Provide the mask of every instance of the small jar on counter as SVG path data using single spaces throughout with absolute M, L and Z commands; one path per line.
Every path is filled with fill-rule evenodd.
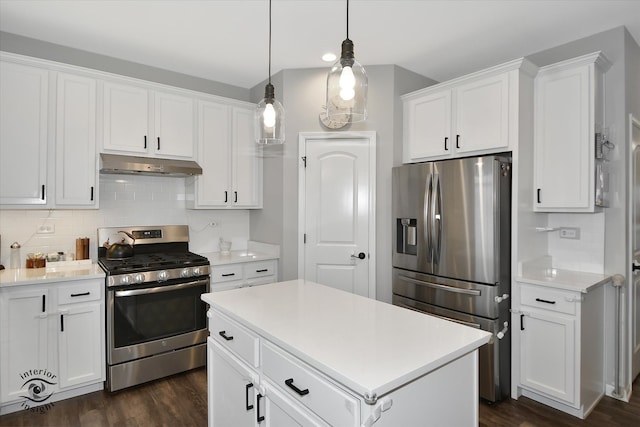
M 20 268 L 20 252 L 21 246 L 18 242 L 14 242 L 10 247 L 10 261 L 9 268 L 16 269 Z

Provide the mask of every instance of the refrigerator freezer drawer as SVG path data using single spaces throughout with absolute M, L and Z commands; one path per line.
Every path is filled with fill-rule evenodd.
M 499 286 L 475 283 L 439 277 L 397 268 L 393 268 L 393 294 L 421 302 L 453 310 L 491 319 L 499 317 L 499 305 L 494 298 L 499 295 Z

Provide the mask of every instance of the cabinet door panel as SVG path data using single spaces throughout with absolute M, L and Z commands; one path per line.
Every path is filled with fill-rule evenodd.
M 194 154 L 194 101 L 190 98 L 157 92 L 155 94 L 155 131 L 154 150 L 161 155 L 185 157 L 192 158 Z
M 56 162 L 56 204 L 63 205 L 97 206 L 96 165 L 95 145 L 96 141 L 96 80 L 62 73 L 59 73 L 57 91 Z
M 428 157 L 447 155 L 453 152 L 451 142 L 451 91 L 447 90 L 405 103 L 404 110 L 404 116 L 405 148 L 406 152 L 404 161 L 409 162 Z
M 534 207 L 539 209 L 550 208 L 587 209 L 590 204 L 590 193 L 593 183 L 588 178 L 592 153 L 589 148 L 589 125 L 590 103 L 588 98 L 589 90 L 589 72 L 587 67 L 540 76 L 536 81 L 535 132 L 534 156 L 535 166 L 534 179 L 537 192 L 534 196 Z
M 58 344 L 60 387 L 62 388 L 102 379 L 102 360 L 104 335 L 100 334 L 102 313 L 100 304 L 91 304 L 62 310 L 58 317 Z
M 151 143 L 149 129 L 149 110 L 148 91 L 139 87 L 121 85 L 105 82 L 104 87 L 104 149 L 137 153 L 147 153 Z
M 233 107 L 233 133 L 234 137 L 233 152 L 233 192 L 231 201 L 234 206 L 241 207 L 262 207 L 262 191 L 259 190 L 262 183 L 262 156 L 261 147 L 255 143 L 253 132 L 253 110 Z
M 450 136 L 457 152 L 461 153 L 508 147 L 508 131 L 509 83 L 508 74 L 502 74 L 497 76 L 460 86 L 456 91 L 456 132 Z
M 195 177 L 196 185 L 196 207 L 226 207 L 230 196 L 230 164 L 231 160 L 230 145 L 230 136 L 229 132 L 231 120 L 229 106 L 208 102 L 200 102 L 198 106 L 199 114 L 199 149 L 198 158 L 203 171 L 202 175 Z
M 210 426 L 256 426 L 256 395 L 255 388 L 258 384 L 257 377 L 249 368 L 209 338 L 208 343 L 208 362 L 207 366 L 208 372 L 209 409 L 208 414 Z
M 521 331 L 521 376 L 520 380 L 522 385 L 534 390 L 565 401 L 572 404 L 575 399 L 575 319 L 544 313 L 528 313 L 523 319 L 525 329 Z
M 28 66 L 6 62 L 1 62 L 0 68 L 0 204 L 17 204 L 46 205 L 48 122 L 48 71 Z
M 49 364 L 48 356 L 50 347 L 49 338 L 47 312 L 50 304 L 48 291 L 43 289 L 12 290 L 0 295 L 0 388 L 1 392 L 0 401 L 9 402 L 26 396 L 24 385 L 26 379 L 22 375 L 30 370 L 39 369 L 47 369 L 56 375 L 58 374 Z M 55 389 L 56 385 L 54 384 L 48 387 Z M 53 382 L 58 382 L 56 377 Z

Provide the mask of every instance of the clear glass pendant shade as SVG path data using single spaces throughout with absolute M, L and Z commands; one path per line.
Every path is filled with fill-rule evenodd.
M 368 78 L 366 73 L 361 64 L 357 62 L 353 56 L 353 43 L 347 38 L 342 45 L 342 54 L 340 59 L 334 64 L 329 73 L 327 79 L 327 87 L 326 100 L 327 114 L 330 119 L 340 123 L 357 122 L 366 120 L 367 116 L 367 100 Z
M 270 145 L 277 144 L 283 144 L 285 137 L 285 128 L 284 123 L 285 111 L 281 103 L 275 98 L 273 85 L 268 84 L 265 89 L 265 98 L 258 103 L 254 115 L 254 133 L 258 144 Z

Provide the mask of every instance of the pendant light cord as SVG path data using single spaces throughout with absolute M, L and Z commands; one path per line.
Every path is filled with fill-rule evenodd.
M 347 20 L 346 26 L 347 34 L 346 33 L 347 37 L 345 38 L 349 39 L 349 0 L 347 0 L 346 21 Z
M 268 83 L 271 84 L 271 0 L 269 0 L 269 36 L 268 63 Z

